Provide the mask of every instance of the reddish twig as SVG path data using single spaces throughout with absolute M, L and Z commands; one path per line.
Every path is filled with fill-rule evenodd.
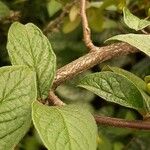
M 128 121 L 129 120 L 115 118 L 103 116 L 99 116 L 95 115 L 94 117 L 97 123 L 97 124 L 104 125 L 112 126 L 116 127 L 125 128 L 133 128 L 137 129 L 150 130 L 150 122 L 148 122 L 140 120 Z

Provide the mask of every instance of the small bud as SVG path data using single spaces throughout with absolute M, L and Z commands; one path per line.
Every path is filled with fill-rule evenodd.
M 146 87 L 148 93 L 150 94 L 150 83 L 148 83 Z

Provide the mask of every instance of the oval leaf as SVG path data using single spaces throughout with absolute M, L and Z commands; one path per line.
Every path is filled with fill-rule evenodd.
M 105 71 L 112 71 L 113 72 L 124 76 L 134 83 L 138 88 L 144 90 L 145 92 L 146 88 L 146 83 L 143 81 L 145 80 L 143 80 L 137 76 L 132 73 L 125 70 L 117 67 L 106 66 L 102 69 Z
M 70 10 L 69 14 L 69 18 L 71 22 L 75 21 L 75 19 L 76 19 L 80 12 L 80 10 L 78 6 L 76 5 L 72 6 L 72 8 Z
M 123 35 L 119 35 L 112 37 L 105 41 L 116 40 L 117 40 L 121 41 L 126 42 L 131 45 L 135 47 L 149 56 L 150 56 L 150 35 L 138 34 L 127 34 Z
M 31 103 L 35 100 L 37 95 L 36 92 L 36 77 L 34 72 L 30 71 L 30 69 L 26 67 L 16 66 L 12 66 L 14 67 L 4 67 L 0 69 L 0 150 L 9 150 L 14 148 L 29 129 L 31 122 Z
M 129 28 L 136 30 L 136 31 L 141 30 L 145 28 L 150 25 L 150 21 L 148 21 L 144 19 L 140 19 L 132 14 L 127 8 L 124 8 L 123 11 L 124 17 L 124 21 Z
M 47 38 L 43 34 L 38 27 L 30 23 L 26 25 L 22 25 L 22 24 L 15 22 L 10 28 L 8 35 L 8 42 L 7 46 L 10 58 L 13 65 L 26 65 L 32 68 L 36 73 L 37 78 L 38 94 L 38 98 L 42 98 L 43 99 L 47 97 L 48 93 L 53 81 L 55 72 L 56 60 L 55 55 Z
M 62 4 L 61 4 L 55 0 L 50 0 L 47 5 L 47 9 L 50 17 L 51 17 L 56 13 L 62 8 Z
M 96 150 L 97 129 L 94 119 L 90 113 L 86 111 L 81 108 L 76 107 L 72 105 L 71 106 L 57 107 L 51 107 L 45 106 L 36 101 L 33 104 L 33 110 L 32 115 L 34 124 L 36 128 L 46 147 L 50 150 Z
M 107 71 L 104 72 L 96 73 L 89 75 L 88 75 L 80 81 L 79 86 L 91 91 L 101 97 L 108 101 L 116 103 L 126 107 L 133 108 L 139 111 L 140 111 L 145 108 L 144 107 L 143 102 L 143 98 L 140 92 L 136 86 L 125 77 L 115 73 Z
M 97 32 L 101 32 L 103 30 L 104 18 L 103 14 L 101 13 L 99 9 L 93 8 L 89 8 L 91 9 L 88 9 L 87 13 L 89 24 L 89 25 L 93 31 Z
M 127 71 L 120 68 L 107 66 L 102 70 L 114 71 L 113 72 L 121 75 L 126 77 L 129 80 L 138 88 L 142 95 L 144 100 L 144 106 L 145 104 L 144 108 L 145 108 L 144 110 L 145 112 L 142 112 L 142 115 L 145 115 L 146 112 L 147 115 L 147 111 L 149 114 L 150 108 L 150 97 L 145 93 L 147 90 L 146 86 L 147 88 L 147 86 L 145 82 L 140 78 L 132 73 Z
M 75 20 L 71 22 L 69 18 L 70 17 L 66 17 L 64 20 L 63 27 L 62 26 L 62 31 L 66 34 L 71 32 L 75 30 L 79 25 L 81 20 L 79 16 L 77 16 Z

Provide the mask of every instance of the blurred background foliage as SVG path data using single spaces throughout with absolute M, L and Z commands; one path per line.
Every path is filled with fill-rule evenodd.
M 10 65 L 10 62 L 7 53 L 6 47 L 8 30 L 12 22 L 17 21 L 24 23 L 32 22 L 42 29 L 46 36 L 48 37 L 57 56 L 57 67 L 59 68 L 85 54 L 88 52 L 82 40 L 82 31 L 79 5 L 79 0 L 0 0 L 0 66 Z M 92 38 L 95 45 L 102 46 L 107 38 L 117 34 L 130 33 L 134 31 L 126 27 L 122 18 L 122 8 L 126 5 L 130 10 L 134 14 L 141 18 L 145 18 L 149 19 L 150 15 L 150 0 L 92 0 L 87 2 L 86 7 L 89 24 L 92 31 Z M 130 120 L 137 119 L 141 119 L 141 116 L 133 110 L 121 107 L 110 103 L 106 103 L 104 100 L 85 90 L 75 86 L 75 84 L 82 74 L 74 79 L 65 83 L 57 88 L 57 95 L 67 103 L 75 103 L 83 106 L 83 109 L 87 109 L 94 113 L 102 115 L 124 118 Z M 102 126 L 98 126 L 99 134 L 97 139 L 98 145 L 98 150 L 150 150 L 150 131 L 142 131 Z M 119 57 L 108 61 L 96 66 L 90 70 L 84 73 L 85 74 L 93 72 L 100 71 L 104 65 L 109 64 L 109 65 L 121 67 L 130 71 L 136 74 L 142 78 L 146 75 L 150 75 L 150 58 L 141 53 L 137 53 L 137 54 Z M 37 133 L 32 126 L 31 129 L 16 148 L 16 150 L 43 150 L 45 149 Z M 150 31 L 148 27 L 146 30 Z

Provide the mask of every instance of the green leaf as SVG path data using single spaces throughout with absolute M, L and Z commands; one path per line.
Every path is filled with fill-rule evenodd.
M 36 78 L 35 73 L 28 68 L 29 67 L 17 66 L 13 66 L 11 67 L 4 67 L 0 68 L 0 150 L 9 150 L 14 148 L 29 129 L 31 122 L 31 103 L 35 100 L 37 96 L 36 89 Z
M 97 1 L 92 1 L 86 4 L 89 6 L 87 6 L 88 8 L 92 7 L 99 8 L 103 5 L 104 2 L 100 1 L 101 2 Z
M 118 10 L 121 10 L 122 11 L 125 6 L 127 2 L 126 0 L 117 0 L 116 2 L 115 0 Z
M 97 8 L 98 8 L 99 12 L 103 12 L 105 9 L 108 10 L 106 9 L 112 6 L 115 6 L 113 5 L 117 3 L 113 0 L 106 0 L 104 1 L 91 1 L 88 3 L 88 7 L 86 8 L 92 8 L 90 7 Z
M 134 83 L 137 87 L 145 91 L 146 89 L 146 85 L 144 81 L 145 80 L 143 80 L 137 76 L 132 73 L 120 68 L 116 67 L 105 66 L 103 69 L 104 71 L 108 70 L 106 71 L 112 71 L 113 72 L 124 76 Z
M 32 111 L 33 122 L 36 128 L 46 147 L 50 150 L 96 150 L 97 128 L 94 119 L 90 113 L 86 111 L 79 107 L 72 105 L 61 107 L 54 106 L 54 107 L 45 106 L 36 101 L 33 104 L 33 113 Z
M 132 73 L 127 71 L 120 68 L 115 67 L 106 66 L 103 70 L 113 71 L 114 72 L 121 75 L 126 77 L 129 80 L 138 88 L 142 95 L 145 102 L 144 104 L 145 110 L 146 111 L 149 113 L 150 109 L 150 98 L 145 92 L 147 91 L 149 94 L 148 86 L 142 79 Z M 147 113 L 145 112 L 143 112 L 143 115 L 147 115 Z
M 33 69 L 36 73 L 37 78 L 38 96 L 38 98 L 42 98 L 43 99 L 47 97 L 49 89 L 50 89 L 54 78 L 56 65 L 56 59 L 51 46 L 47 38 L 43 34 L 38 27 L 30 23 L 26 25 L 23 25 L 17 22 L 15 22 L 10 28 L 8 35 L 8 42 L 7 46 L 10 58 L 13 65 L 26 65 Z
M 55 0 L 50 0 L 50 1 L 47 5 L 47 9 L 50 17 L 51 17 L 62 8 L 62 4 L 61 4 Z
M 150 25 L 150 21 L 148 21 L 144 19 L 140 19 L 132 14 L 126 7 L 123 9 L 124 19 L 124 21 L 129 28 L 136 30 L 136 31 L 141 30 L 145 28 Z
M 149 94 L 144 91 L 140 90 L 141 93 L 144 99 L 145 104 L 144 102 L 145 111 L 143 112 L 142 113 L 143 116 L 146 117 L 150 117 L 150 96 L 148 95 Z
M 150 7 L 148 10 L 148 16 L 150 16 Z
M 146 83 L 150 83 L 150 75 L 149 75 L 144 78 L 144 79 Z
M 145 103 L 144 102 L 145 107 L 144 105 L 145 111 L 143 112 L 141 112 L 144 116 L 149 114 L 150 108 L 150 97 L 147 95 L 146 90 L 149 94 L 148 86 L 142 79 L 132 73 L 127 71 L 120 68 L 107 66 L 102 69 L 104 70 L 113 71 L 113 72 L 121 75 L 126 77 L 129 80 L 138 88 L 142 95 Z
M 146 89 L 149 94 L 150 94 L 150 75 L 149 75 L 144 78 L 146 83 L 148 83 L 146 85 Z
M 109 71 L 105 71 L 105 72 L 96 73 L 89 75 L 88 75 L 81 80 L 79 84 L 79 86 L 91 91 L 101 97 L 108 101 L 116 103 L 126 107 L 133 108 L 141 112 L 144 108 L 143 102 L 143 98 L 140 92 L 136 86 L 125 77 L 115 73 Z
M 126 42 L 131 45 L 135 47 L 149 56 L 150 56 L 150 35 L 136 34 L 126 34 L 122 35 L 119 35 L 112 37 L 105 41 L 117 40 L 121 41 Z
M 9 15 L 10 11 L 8 7 L 1 1 L 0 2 L 0 19 Z
M 100 10 L 96 8 L 91 8 L 89 9 L 88 9 L 87 13 L 89 25 L 93 31 L 97 32 L 101 32 L 103 29 L 104 20 L 104 16 L 103 16 L 102 12 L 98 11 Z
M 67 17 L 64 19 L 63 28 L 62 26 L 62 31 L 67 34 L 68 33 L 72 32 L 74 30 L 79 26 L 80 22 L 80 20 L 81 20 L 79 16 L 78 15 L 74 21 L 70 21 L 69 17 Z
M 72 6 L 72 8 L 70 10 L 69 14 L 69 18 L 71 22 L 75 21 L 75 19 L 76 19 L 80 12 L 80 10 L 78 6 L 76 5 Z

